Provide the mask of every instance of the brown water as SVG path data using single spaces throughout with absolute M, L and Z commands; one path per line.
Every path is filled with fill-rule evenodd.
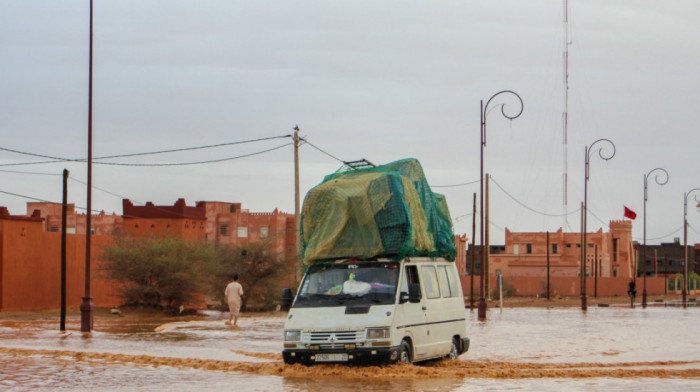
M 696 333 L 700 320 L 700 309 L 658 308 L 633 309 L 619 308 L 566 309 L 519 308 L 489 311 L 487 322 L 478 322 L 474 313 L 467 310 L 472 347 L 456 361 L 436 361 L 418 366 L 354 367 L 328 365 L 308 367 L 283 365 L 280 354 L 284 314 L 247 317 L 240 319 L 240 330 L 224 326 L 224 315 L 211 312 L 199 317 L 177 318 L 143 317 L 102 317 L 95 321 L 96 333 L 80 334 L 78 318 L 69 320 L 68 333 L 59 334 L 55 320 L 3 320 L 0 312 L 0 390 L 46 390 L 60 388 L 68 390 L 199 390 L 233 388 L 238 391 L 269 390 L 403 391 L 408 390 L 582 390 L 656 390 L 669 387 L 678 390 L 698 390 L 700 378 L 700 334 Z

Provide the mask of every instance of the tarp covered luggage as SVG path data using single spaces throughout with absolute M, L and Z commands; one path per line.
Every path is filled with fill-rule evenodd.
M 376 257 L 402 258 L 408 256 L 420 256 L 443 257 L 453 261 L 456 254 L 450 216 L 444 196 L 432 192 L 426 180 L 420 163 L 414 159 L 405 159 L 382 166 L 338 172 L 326 177 L 323 182 L 308 192 L 303 203 L 301 226 L 302 233 L 303 259 L 307 265 L 317 261 L 344 258 L 366 259 Z

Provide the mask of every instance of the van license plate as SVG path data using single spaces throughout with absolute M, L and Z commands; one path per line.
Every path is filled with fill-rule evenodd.
M 348 359 L 348 354 L 346 353 L 328 353 L 322 354 L 320 353 L 315 355 L 315 361 L 318 362 L 332 362 L 347 361 Z

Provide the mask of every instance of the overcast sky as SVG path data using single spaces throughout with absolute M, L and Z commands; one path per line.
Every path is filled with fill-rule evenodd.
M 604 161 L 597 152 L 610 157 L 611 145 L 599 142 L 591 153 L 588 187 L 588 231 L 608 230 L 609 220 L 623 220 L 623 204 L 637 212 L 633 239 L 643 241 L 644 174 L 660 166 L 671 176 L 665 186 L 648 179 L 647 244 L 682 240 L 684 192 L 700 187 L 700 138 L 697 127 L 700 104 L 700 1 L 576 0 L 569 1 L 569 122 L 566 155 L 562 139 L 564 26 L 563 0 L 421 1 L 368 1 L 94 0 L 93 155 L 98 157 L 212 145 L 265 138 L 270 140 L 183 152 L 98 160 L 93 166 L 93 209 L 121 215 L 121 198 L 170 206 L 181 197 L 191 206 L 197 201 L 230 201 L 256 212 L 294 211 L 293 152 L 290 138 L 273 138 L 291 134 L 297 124 L 308 143 L 300 148 L 301 196 L 347 161 L 364 158 L 378 165 L 413 156 L 421 162 L 433 190 L 446 195 L 457 233 L 471 234 L 473 193 L 478 195 L 480 102 L 505 89 L 517 92 L 525 103 L 522 115 L 510 122 L 499 112 L 516 113 L 520 107 L 513 95 L 502 94 L 489 105 L 485 169 L 496 180 L 491 185 L 491 243 L 503 243 L 504 231 L 579 231 L 584 188 L 585 147 L 604 137 L 616 146 L 614 158 Z M 80 159 L 87 156 L 89 1 L 0 0 L 0 149 L 0 204 L 15 214 L 25 214 L 28 198 L 61 202 L 62 169 L 70 170 L 69 202 L 86 207 L 86 163 L 54 161 L 40 156 Z M 688 243 L 700 242 L 699 190 L 688 198 Z M 176 166 L 127 166 L 96 163 L 175 164 L 232 158 L 268 150 L 252 156 L 204 164 Z M 569 179 L 567 205 L 563 203 L 564 156 Z

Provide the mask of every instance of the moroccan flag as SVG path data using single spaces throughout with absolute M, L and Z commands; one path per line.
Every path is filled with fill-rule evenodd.
M 625 206 L 623 206 L 624 208 L 624 217 L 634 220 L 636 218 L 637 214 L 633 211 Z

